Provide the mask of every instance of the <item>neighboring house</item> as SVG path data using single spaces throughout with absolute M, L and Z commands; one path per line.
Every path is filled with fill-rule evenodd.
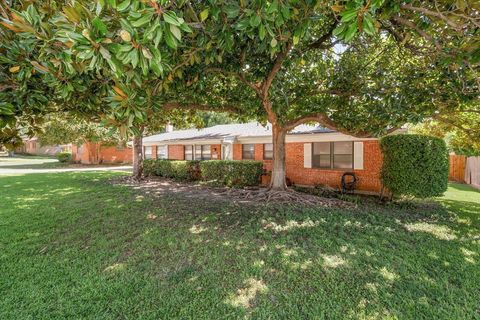
M 378 139 L 374 138 L 357 138 L 318 126 L 300 125 L 293 130 L 286 136 L 286 176 L 293 183 L 297 185 L 328 185 L 335 188 L 339 188 L 341 184 L 341 178 L 344 172 L 354 172 L 358 178 L 357 189 L 366 192 L 377 193 L 381 191 L 380 173 L 382 164 L 382 156 Z M 258 160 L 264 162 L 264 167 L 268 172 L 272 167 L 273 147 L 271 125 L 264 126 L 255 122 L 242 124 L 219 125 L 203 129 L 194 129 L 174 131 L 150 136 L 143 138 L 144 150 L 144 158 L 187 160 L 202 160 L 219 159 L 242 160 Z
M 80 146 L 73 145 L 72 150 L 72 158 L 74 162 L 85 164 L 97 164 L 101 163 L 105 164 L 122 163 L 131 163 L 133 156 L 132 148 L 128 146 L 106 146 L 99 143 L 88 142 L 83 144 Z
M 71 152 L 72 148 L 71 144 L 60 145 L 50 146 L 42 146 L 40 142 L 37 137 L 30 138 L 24 137 L 23 140 L 23 145 L 15 150 L 16 153 L 22 153 L 36 155 L 48 155 L 52 156 L 57 154 L 61 152 Z

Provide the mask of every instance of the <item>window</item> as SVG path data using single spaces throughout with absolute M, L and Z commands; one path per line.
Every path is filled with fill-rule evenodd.
M 353 142 L 345 142 L 325 142 L 313 143 L 312 154 L 312 166 L 316 168 L 334 169 L 353 169 Z
M 243 144 L 242 147 L 242 159 L 248 160 L 252 160 L 255 158 L 254 155 L 254 144 Z
M 185 160 L 193 160 L 193 145 L 186 145 L 184 149 L 185 157 L 184 155 Z
M 273 159 L 273 145 L 272 143 L 268 143 L 263 145 L 264 146 L 263 155 L 264 160 L 269 160 Z
M 312 166 L 318 168 L 331 168 L 331 143 L 327 142 L 322 142 L 318 143 L 313 143 L 313 147 Z
M 333 167 L 341 169 L 353 169 L 353 142 L 334 142 L 333 145 L 334 154 L 333 152 Z
M 210 145 L 195 145 L 195 160 L 210 160 L 211 158 L 211 152 Z
M 144 149 L 144 159 L 151 159 L 152 157 L 152 147 L 150 146 L 145 146 Z
M 158 145 L 157 148 L 157 159 L 168 159 L 167 152 L 167 150 L 168 146 L 164 145 Z

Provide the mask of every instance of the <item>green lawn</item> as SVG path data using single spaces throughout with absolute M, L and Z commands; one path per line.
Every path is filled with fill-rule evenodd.
M 248 317 L 258 319 L 354 318 L 359 319 L 480 319 L 480 193 L 463 185 L 453 185 L 439 203 L 423 202 L 381 206 L 375 204 L 363 205 L 354 210 L 306 209 L 300 212 L 287 209 L 261 209 L 211 201 L 195 201 L 182 195 L 170 195 L 154 200 L 128 187 L 109 185 L 106 180 L 119 173 L 63 173 L 0 177 L 0 319 L 63 319 L 67 318 L 104 319 L 227 319 Z

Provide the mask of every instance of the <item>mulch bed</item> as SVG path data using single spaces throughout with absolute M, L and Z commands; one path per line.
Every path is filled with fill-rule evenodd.
M 247 204 L 256 206 L 277 205 L 282 205 L 308 207 L 345 208 L 356 208 L 355 204 L 335 198 L 327 198 L 300 192 L 290 189 L 286 191 L 272 191 L 262 187 L 236 188 L 210 186 L 196 182 L 181 182 L 158 177 L 148 177 L 139 181 L 130 177 L 112 178 L 111 183 L 117 185 L 126 185 L 143 192 L 152 196 L 159 197 L 169 195 L 178 195 L 188 199 L 204 199 L 210 201 L 216 201 L 223 202 L 228 201 L 236 203 Z

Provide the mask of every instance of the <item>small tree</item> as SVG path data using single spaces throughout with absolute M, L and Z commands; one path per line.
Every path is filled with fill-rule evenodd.
M 384 158 L 381 174 L 381 178 L 384 186 L 395 196 L 411 196 L 421 198 L 440 196 L 446 191 L 448 186 L 449 158 L 445 142 L 440 138 L 428 136 L 408 134 L 409 135 L 394 135 L 385 137 L 381 139 L 381 147 Z

